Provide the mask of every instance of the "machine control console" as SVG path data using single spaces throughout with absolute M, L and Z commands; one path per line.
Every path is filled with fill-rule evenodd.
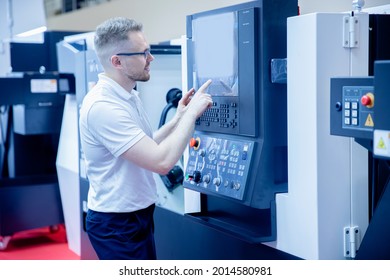
M 374 98 L 373 87 L 359 86 L 343 86 L 343 102 L 342 109 L 343 119 L 343 123 L 342 127 L 347 128 L 367 130 L 372 130 L 374 126 Z
M 252 152 L 254 147 L 254 141 L 230 139 L 222 138 L 221 136 L 215 137 L 198 133 L 190 140 L 189 157 L 184 182 L 185 187 L 201 192 L 229 197 L 243 201 L 245 188 L 248 178 L 248 172 L 250 165 Z
M 372 139 L 372 134 L 375 127 L 375 116 L 374 112 L 378 104 L 374 90 L 374 82 L 373 77 L 336 77 L 331 79 L 331 102 L 330 113 L 331 125 L 330 129 L 331 135 L 335 135 L 355 138 L 358 139 Z

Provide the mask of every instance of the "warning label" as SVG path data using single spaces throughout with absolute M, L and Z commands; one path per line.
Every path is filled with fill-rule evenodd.
M 373 119 L 371 115 L 372 114 L 368 114 L 368 115 L 365 122 L 365 126 L 372 127 L 374 127 L 374 124 Z
M 383 138 L 381 137 L 380 137 L 377 147 L 379 149 L 386 149 L 386 146 Z
M 390 158 L 390 131 L 378 130 L 374 130 L 374 137 L 373 141 L 374 155 L 388 157 Z

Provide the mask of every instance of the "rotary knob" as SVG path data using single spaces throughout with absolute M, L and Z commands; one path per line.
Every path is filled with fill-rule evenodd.
M 219 186 L 220 185 L 222 180 L 221 179 L 220 177 L 217 177 L 213 179 L 213 183 L 215 186 Z
M 199 171 L 194 171 L 193 176 L 193 181 L 198 184 L 201 180 L 201 172 Z
M 186 175 L 186 180 L 193 181 L 197 184 L 201 181 L 202 178 L 201 173 L 200 171 L 194 171 L 191 176 L 191 174 Z
M 204 175 L 203 178 L 203 182 L 207 184 L 210 183 L 211 179 L 210 175 L 208 174 L 206 175 Z

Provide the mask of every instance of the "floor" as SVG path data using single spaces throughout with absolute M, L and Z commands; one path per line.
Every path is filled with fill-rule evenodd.
M 79 256 L 69 249 L 66 237 L 66 230 L 64 225 L 60 225 L 56 231 L 51 231 L 49 227 L 42 228 L 19 232 L 13 235 L 6 248 L 0 251 L 0 260 L 80 260 Z

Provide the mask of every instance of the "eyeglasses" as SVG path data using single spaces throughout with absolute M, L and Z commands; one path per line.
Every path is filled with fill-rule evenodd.
M 144 55 L 145 59 L 147 59 L 150 54 L 151 56 L 151 53 L 149 49 L 148 49 L 143 52 L 139 52 L 123 53 L 119 53 L 115 55 L 122 56 L 129 56 L 140 55 Z

